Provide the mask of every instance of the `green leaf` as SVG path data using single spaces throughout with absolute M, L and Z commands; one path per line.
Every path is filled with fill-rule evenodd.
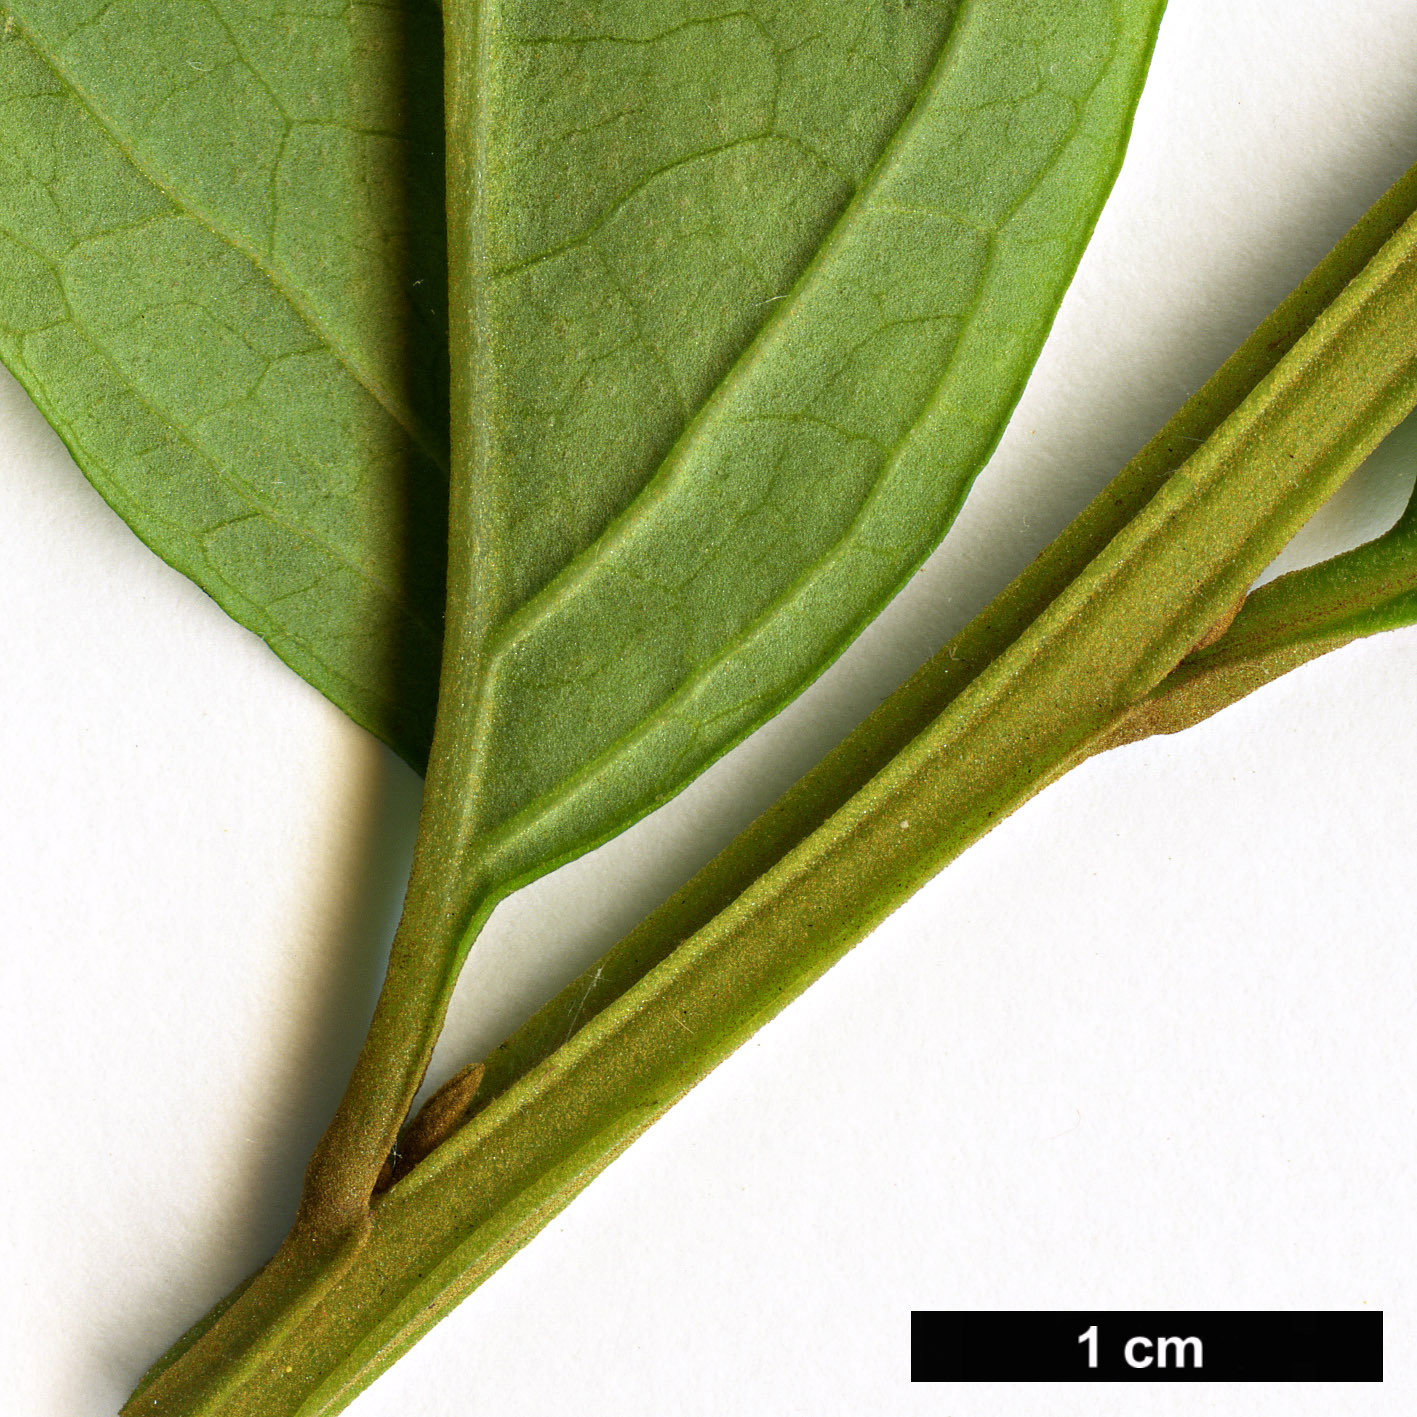
M 1205 421 L 1234 396 L 1212 433 L 1010 642 L 861 788 L 650 969 L 631 980 L 613 978 L 597 1012 L 577 1030 L 573 1013 L 560 1044 L 542 1055 L 372 1206 L 359 1251 L 325 1263 L 321 1302 L 284 1309 L 280 1291 L 299 1252 L 285 1252 L 165 1371 L 159 1369 L 126 1410 L 259 1417 L 337 1412 L 439 1317 L 488 1276 L 686 1091 L 959 852 L 1094 748 L 1168 674 L 1290 537 L 1417 402 L 1417 217 L 1410 217 L 1294 338 L 1293 346 L 1241 391 L 1268 343 L 1252 340 L 1178 419 Z M 1144 480 L 1165 448 L 1165 431 L 1122 476 L 1126 484 Z M 264 1342 L 237 1356 L 243 1321 L 267 1326 Z M 1281 307 L 1293 319 L 1326 283 L 1320 277 Z M 651 936 L 677 914 L 673 901 L 635 933 Z M 975 638 L 989 634 L 987 610 Z
M 845 25 L 842 5 L 719 14 L 610 3 L 591 13 L 554 4 L 450 5 L 448 71 L 451 526 L 444 670 L 418 850 L 384 991 L 345 1101 L 312 1160 L 292 1240 L 206 1345 L 223 1356 L 174 1369 L 167 1389 L 224 1403 L 274 1332 L 289 1328 L 356 1257 L 369 1234 L 369 1200 L 423 1073 L 462 959 L 493 905 L 512 888 L 617 832 L 672 794 L 819 674 L 933 549 L 1003 429 L 1119 165 L 1160 15 L 1159 0 L 1058 8 L 1022 0 L 978 0 L 961 6 L 859 7 Z
M 823 4 L 720 14 L 706 6 L 601 5 L 592 22 L 553 3 L 501 7 L 478 91 L 496 90 L 494 215 L 486 227 L 498 386 L 492 396 L 500 543 L 488 598 L 499 621 L 562 571 L 644 487 L 770 313 L 783 328 L 834 327 L 813 387 L 782 396 L 801 371 L 775 358 L 699 442 L 699 473 L 742 458 L 774 472 L 662 509 L 663 530 L 548 616 L 532 606 L 505 633 L 488 739 L 500 768 L 484 794 L 498 820 L 553 792 L 630 733 L 651 740 L 609 775 L 631 816 L 664 797 L 821 670 L 938 538 L 1003 423 L 1114 169 L 1138 53 L 1133 32 L 1114 56 L 1106 7 L 1040 24 L 1028 4 L 987 5 L 928 124 L 955 153 L 935 171 L 918 140 L 885 182 L 875 166 L 937 63 L 956 5 Z M 261 15 L 228 0 L 172 13 L 158 4 L 23 1 L 11 7 L 0 89 L 9 135 L 0 232 L 0 352 L 101 491 L 161 556 L 193 577 L 322 691 L 421 767 L 431 729 L 441 587 L 443 402 L 441 189 L 433 111 L 437 16 L 425 5 Z M 627 669 L 606 621 L 655 621 L 663 642 Z M 830 234 L 838 275 L 776 311 Z M 613 829 L 570 806 L 552 850 L 573 851 Z M 913 290 L 884 291 L 884 264 L 938 245 Z M 579 739 L 542 730 L 597 680 Z M 748 637 L 770 663 L 751 676 L 713 661 Z M 949 393 L 965 416 L 926 411 L 945 366 L 970 362 Z M 867 182 L 882 188 L 845 239 L 833 226 Z M 901 517 L 939 448 L 951 455 L 937 488 Z M 801 579 L 788 634 L 770 612 Z M 829 309 L 844 274 L 855 280 L 856 309 Z M 852 549 L 831 552 L 860 520 Z
M 6 7 L 0 51 L 0 352 L 100 491 L 158 554 L 191 577 L 347 712 L 421 766 L 431 730 L 441 632 L 446 504 L 446 352 L 439 13 L 433 5 L 309 5 L 296 13 L 224 1 L 173 7 L 154 0 L 17 0 Z
M 1155 0 L 1059 7 L 1022 0 L 977 0 L 958 9 L 929 65 L 920 16 L 863 5 L 860 25 L 843 25 L 840 4 L 710 18 L 627 3 L 574 11 L 546 0 L 487 6 L 459 2 L 447 8 L 452 482 L 444 672 L 415 863 L 384 991 L 346 1098 L 309 1168 L 301 1225 L 321 1231 L 358 1225 L 425 1069 L 463 959 L 494 906 L 512 889 L 606 840 L 664 801 L 821 674 L 934 547 L 1003 429 L 1119 166 L 1161 12 Z M 833 140 L 844 97 L 877 94 L 878 70 L 919 75 L 913 104 L 862 153 Z M 697 286 L 705 269 L 763 266 L 759 237 L 807 214 L 791 260 L 741 288 L 756 315 L 733 323 Z M 843 183 L 804 185 L 804 142 Z M 628 437 L 627 407 L 663 431 Z M 652 124 L 638 117 L 641 96 L 661 102 Z M 570 173 L 590 174 L 591 201 Z
M 451 699 L 469 716 L 448 771 L 460 850 L 477 850 L 495 880 L 516 884 L 603 841 L 663 801 L 793 697 L 840 653 L 937 544 L 1006 423 L 1118 166 L 1161 8 L 1152 0 L 1060 7 L 992 0 L 962 6 L 798 5 L 721 13 L 702 5 L 520 3 L 450 7 L 453 448 L 468 502 L 454 509 L 450 596 Z
M 765 873 L 871 781 L 1019 638 L 1149 502 L 1178 468 L 1231 417 L 1380 250 L 1417 212 L 1417 166 L 1403 176 L 1063 531 L 1013 582 L 820 762 L 623 940 L 542 1007 L 487 1059 L 479 1106 L 502 1093 L 752 887 Z M 1252 595 L 1225 634 L 1178 665 L 1114 731 L 1095 742 L 1094 751 L 1189 726 L 1305 660 L 1361 635 L 1417 621 L 1417 493 L 1415 489 L 1403 517 L 1382 539 L 1321 564 L 1279 578 Z M 1386 438 L 1381 454 L 1417 467 L 1417 415 L 1411 415 Z

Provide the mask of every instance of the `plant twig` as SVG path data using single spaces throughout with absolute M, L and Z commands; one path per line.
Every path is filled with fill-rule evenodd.
M 853 795 L 783 852 L 670 954 L 500 1095 L 369 1207 L 367 1228 L 348 1252 L 321 1262 L 317 1300 L 282 1306 L 291 1261 L 278 1256 L 216 1324 L 136 1395 L 126 1411 L 262 1417 L 335 1412 L 538 1229 L 662 1111 L 964 847 L 1104 741 L 1230 609 L 1285 541 L 1417 401 L 1417 224 L 1408 219 L 1292 340 L 1288 351 L 1222 403 L 1215 430 L 1085 561 L 983 664 L 967 664 L 942 710 L 917 731 L 894 719 L 904 739 Z M 268 1336 L 247 1341 L 275 1297 Z M 1083 518 L 1088 538 L 1106 521 L 1095 505 Z

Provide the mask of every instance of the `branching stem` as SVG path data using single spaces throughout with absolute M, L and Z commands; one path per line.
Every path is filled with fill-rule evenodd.
M 368 1197 L 416 1082 L 447 999 L 427 982 L 395 988 L 420 1030 L 415 1043 L 382 1036 L 377 1048 L 401 1060 L 394 1081 L 368 1083 L 369 1104 L 332 1155 L 333 1199 L 308 1208 L 286 1246 L 219 1318 L 153 1374 L 125 1411 L 171 1416 L 272 1417 L 334 1413 L 542 1225 L 672 1102 L 953 857 L 1048 782 L 1111 740 L 1231 609 L 1260 570 L 1417 400 L 1417 218 L 1411 217 L 1417 178 L 1411 173 L 1329 260 L 1037 565 L 727 853 L 730 862 L 656 914 L 669 951 L 627 980 L 624 945 L 599 967 L 619 996 L 592 1000 L 588 1022 L 550 1051 L 488 1060 L 484 1108 L 371 1204 Z M 436 911 L 444 966 L 455 972 L 464 929 L 490 897 L 471 893 L 482 905 Z M 1250 632 L 1245 615 L 1190 663 L 1220 660 Z M 1168 436 L 1195 449 L 1182 462 L 1169 451 Z

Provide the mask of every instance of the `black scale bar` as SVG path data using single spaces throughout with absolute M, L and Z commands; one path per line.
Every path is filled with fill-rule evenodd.
M 1382 1382 L 1382 1312 L 1101 1311 L 967 1313 L 948 1311 L 912 1312 L 912 1382 L 1044 1382 Z

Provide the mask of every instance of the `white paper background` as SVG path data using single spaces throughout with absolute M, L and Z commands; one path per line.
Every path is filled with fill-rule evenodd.
M 1024 809 L 958 862 L 715 1074 L 350 1410 L 358 1417 L 567 1414 L 1387 1414 L 1412 1410 L 1414 1345 L 1414 961 L 1417 632 L 1361 643 L 1290 676 L 1196 730 L 1094 759 Z M 333 1105 L 370 1007 L 417 810 L 418 781 L 138 543 L 89 488 L 16 385 L 0 378 L 0 935 L 0 1123 L 9 1148 L 0 1270 L 0 1409 L 32 1417 L 113 1413 L 151 1358 L 271 1251 L 288 1221 L 304 1157 Z M 648 823 L 500 909 L 470 966 L 437 1067 L 441 1076 L 483 1050 L 674 886 L 1009 578 L 1166 417 L 1417 153 L 1417 4 L 1412 0 L 1172 0 L 1126 166 L 1009 434 L 944 551 L 863 643 L 800 703 Z M 1383 1308 L 1389 1380 L 1380 1387 L 912 1388 L 908 1381 L 908 1310 L 927 1308 Z M 1378 530 L 1402 502 L 1417 462 L 1414 436 L 1343 493 L 1307 546 L 1311 556 Z

